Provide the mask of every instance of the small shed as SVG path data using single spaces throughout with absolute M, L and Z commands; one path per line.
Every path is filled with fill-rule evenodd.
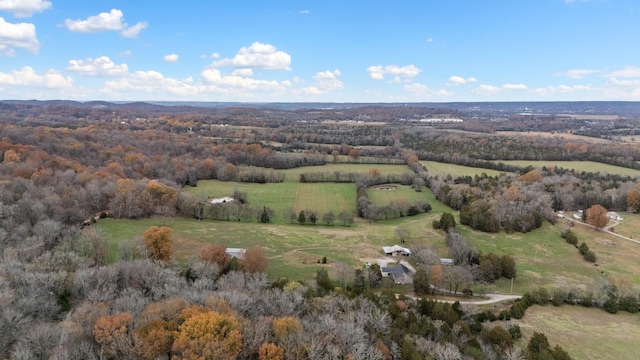
M 386 255 L 391 256 L 410 256 L 411 254 L 411 250 L 407 248 L 399 246 L 400 245 L 395 245 L 393 246 L 383 246 L 383 251 Z

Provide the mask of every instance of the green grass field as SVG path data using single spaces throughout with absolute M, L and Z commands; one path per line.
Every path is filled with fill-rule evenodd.
M 373 204 L 379 206 L 383 206 L 394 200 L 405 200 L 410 203 L 417 201 L 430 201 L 433 199 L 427 195 L 428 191 L 417 192 L 410 186 L 395 184 L 389 184 L 390 187 L 395 187 L 395 190 L 388 190 L 380 189 L 376 187 L 372 187 L 367 190 L 368 197 Z
M 395 174 L 412 173 L 411 169 L 406 165 L 366 164 L 343 164 L 339 163 L 335 164 L 329 164 L 321 166 L 309 166 L 283 170 L 278 170 L 285 174 L 285 181 L 290 182 L 297 182 L 301 173 L 316 172 L 332 173 L 338 171 L 345 173 L 357 173 L 366 174 L 373 169 L 377 169 L 382 175 Z
M 552 167 L 550 166 L 561 167 L 567 169 L 573 169 L 578 171 L 608 173 L 635 177 L 640 176 L 640 171 L 632 169 L 590 161 L 540 161 L 518 160 L 509 160 L 505 161 L 498 161 L 511 165 L 525 167 L 530 165 L 536 167 Z
M 462 176 L 469 176 L 473 177 L 485 173 L 490 176 L 496 176 L 500 175 L 500 172 L 495 170 L 480 168 L 465 166 L 447 163 L 443 163 L 432 161 L 420 161 L 427 169 L 429 173 L 441 176 L 442 177 L 449 175 L 455 178 Z
M 560 345 L 574 359 L 582 359 L 603 360 L 607 359 L 628 360 L 638 359 L 638 344 L 637 340 L 640 336 L 639 315 L 622 312 L 615 314 L 611 314 L 599 309 L 565 305 L 559 307 L 534 305 L 526 310 L 525 316 L 518 322 L 524 337 L 516 343 L 520 347 L 525 347 L 535 331 L 544 333 L 547 337 L 551 346 Z

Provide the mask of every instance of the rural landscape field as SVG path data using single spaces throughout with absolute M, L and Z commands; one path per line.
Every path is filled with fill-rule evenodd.
M 514 119 L 464 117 L 457 124 L 427 125 L 397 119 L 394 111 L 407 112 L 407 107 L 390 107 L 369 124 L 348 121 L 373 110 L 365 106 L 345 110 L 229 109 L 198 108 L 198 122 L 192 112 L 165 105 L 68 104 L 47 107 L 22 101 L 3 104 L 0 195 L 1 317 L 0 358 L 176 358 L 190 349 L 182 337 L 201 322 L 226 323 L 238 332 L 233 336 L 206 329 L 202 336 L 219 336 L 208 343 L 233 358 L 262 359 L 272 350 L 276 359 L 320 359 L 348 353 L 353 359 L 498 359 L 635 358 L 630 340 L 637 331 L 640 285 L 637 261 L 640 255 L 640 148 L 616 137 L 600 141 L 608 133 L 640 124 L 634 117 L 619 118 L 615 127 L 598 129 L 603 135 L 591 142 L 589 136 L 532 136 L 525 132 L 496 132 L 494 128 L 511 128 Z M 561 123 L 567 133 L 584 131 L 585 120 Z M 451 110 L 417 106 L 411 109 L 422 117 Z M 518 125 L 533 126 L 547 120 L 546 115 Z M 321 113 L 334 121 L 308 121 Z M 599 329 L 606 329 L 608 342 L 601 342 Z M 23 114 L 37 114 L 37 120 L 24 120 Z

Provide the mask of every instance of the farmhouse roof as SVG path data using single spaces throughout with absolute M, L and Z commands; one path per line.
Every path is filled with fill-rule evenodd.
M 225 252 L 232 257 L 238 258 L 242 258 L 246 251 L 246 249 L 242 248 L 226 248 Z
M 399 246 L 400 245 L 394 245 L 392 246 L 384 246 L 382 247 L 385 254 L 393 253 L 396 252 L 400 252 L 408 254 L 411 254 L 411 250 L 407 248 Z

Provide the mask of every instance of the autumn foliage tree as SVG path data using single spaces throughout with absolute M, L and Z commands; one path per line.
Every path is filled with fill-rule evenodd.
M 593 226 L 597 229 L 602 228 L 607 225 L 608 221 L 607 214 L 607 210 L 600 205 L 595 204 L 588 209 L 586 213 L 587 219 L 587 223 Z
M 212 263 L 216 263 L 221 271 L 228 267 L 231 260 L 231 256 L 226 253 L 226 246 L 223 245 L 207 244 L 201 248 L 199 255 L 201 261 Z
M 266 257 L 262 248 L 258 246 L 254 246 L 246 251 L 240 260 L 240 265 L 243 271 L 247 273 L 262 273 L 267 271 L 268 265 L 268 261 Z
M 259 349 L 259 360 L 280 360 L 284 359 L 284 349 L 277 345 L 272 343 L 263 343 Z
M 100 346 L 107 358 L 118 358 L 127 353 L 127 349 L 126 344 L 129 343 L 129 328 L 132 322 L 132 315 L 126 312 L 115 315 L 106 315 L 99 318 L 95 323 L 93 331 L 95 340 Z
M 208 359 L 229 360 L 236 359 L 242 348 L 242 326 L 238 319 L 233 314 L 223 314 L 212 311 L 196 314 L 186 319 L 180 326 L 178 330 L 175 334 L 175 339 L 173 345 L 173 349 L 175 356 L 171 358 L 190 360 Z
M 172 230 L 169 228 L 164 226 L 160 227 L 156 226 L 152 226 L 143 233 L 144 238 L 144 242 L 149 252 L 151 258 L 155 260 L 167 261 L 171 258 L 173 251 L 173 247 Z

